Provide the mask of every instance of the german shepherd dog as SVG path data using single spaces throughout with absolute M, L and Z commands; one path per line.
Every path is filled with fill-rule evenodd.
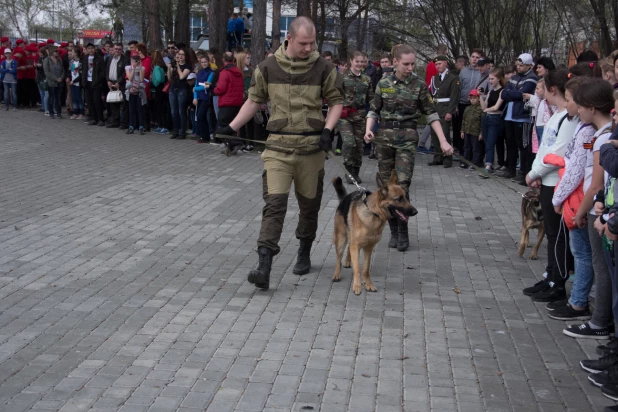
M 336 177 L 332 182 L 340 202 L 336 212 L 333 242 L 336 248 L 337 260 L 334 274 L 332 280 L 337 283 L 341 278 L 341 260 L 346 249 L 346 245 L 350 243 L 344 263 L 345 268 L 353 267 L 353 279 L 352 290 L 358 296 L 361 292 L 360 264 L 359 260 L 361 248 L 363 252 L 363 281 L 366 290 L 374 292 L 377 290 L 370 278 L 370 264 L 372 251 L 381 238 L 383 229 L 389 218 L 397 218 L 407 223 L 409 216 L 415 216 L 418 212 L 410 203 L 403 189 L 398 184 L 396 172 L 392 171 L 388 184 L 384 183 L 378 172 L 376 175 L 377 189 L 375 193 L 368 192 L 364 194 L 358 191 L 348 194 L 340 177 Z
M 529 190 L 524 196 L 522 200 L 521 210 L 522 220 L 522 229 L 520 243 L 518 251 L 518 256 L 523 256 L 525 249 L 528 245 L 529 241 L 529 234 L 530 230 L 536 228 L 537 230 L 537 240 L 528 259 L 535 260 L 538 258 L 537 254 L 544 237 L 545 231 L 542 212 L 540 204 L 540 195 L 538 191 L 534 190 Z

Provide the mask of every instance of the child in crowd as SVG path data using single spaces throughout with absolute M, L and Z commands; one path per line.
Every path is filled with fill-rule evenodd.
M 188 107 L 187 106 L 189 121 L 192 131 L 192 138 L 197 138 L 197 122 L 196 111 L 197 107 L 193 99 L 187 99 L 187 103 Z M 188 87 L 191 92 L 194 92 L 194 88 L 196 81 L 196 74 L 191 72 L 187 78 Z
M 461 129 L 461 137 L 464 141 L 464 158 L 475 165 L 480 167 L 482 153 L 480 141 L 482 140 L 481 125 L 483 111 L 480 105 L 480 98 L 477 89 L 472 89 L 469 94 L 470 105 L 464 111 Z M 461 162 L 459 167 L 464 168 L 468 167 L 467 163 Z M 476 168 L 469 165 L 470 171 Z
M 523 94 L 523 99 L 527 101 L 526 105 L 531 111 L 531 116 L 535 125 L 533 129 L 533 141 L 536 136 L 539 146 L 542 142 L 542 139 L 544 127 L 547 122 L 555 112 L 555 108 L 547 104 L 547 103 L 544 97 L 545 92 L 544 81 L 543 79 L 539 79 L 534 95 L 530 94 Z
M 82 66 L 81 62 L 82 56 L 80 48 L 75 48 L 72 53 L 73 53 L 72 59 L 70 61 L 70 75 L 68 78 L 69 84 L 71 91 L 71 96 L 73 108 L 73 113 L 70 119 L 84 119 L 84 106 L 81 89 L 80 82 L 82 74 Z

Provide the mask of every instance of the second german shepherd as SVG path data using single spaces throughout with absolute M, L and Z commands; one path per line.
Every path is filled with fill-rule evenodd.
M 333 241 L 336 247 L 337 259 L 335 270 L 332 280 L 338 282 L 341 278 L 341 260 L 349 242 L 349 246 L 343 266 L 353 268 L 353 279 L 352 290 L 358 296 L 361 292 L 360 265 L 360 250 L 363 249 L 363 281 L 366 291 L 377 291 L 370 278 L 370 264 L 372 251 L 381 238 L 383 229 L 389 218 L 397 218 L 407 223 L 409 216 L 415 216 L 418 212 L 410 203 L 403 189 L 398 184 L 396 172 L 392 171 L 388 184 L 384 183 L 379 173 L 376 174 L 377 188 L 376 193 L 366 192 L 364 197 L 359 191 L 348 194 L 340 177 L 336 177 L 332 182 L 338 196 L 340 203 L 336 211 Z
M 538 191 L 534 190 L 529 190 L 524 196 L 522 200 L 521 210 L 522 220 L 522 229 L 520 242 L 518 252 L 518 256 L 523 256 L 525 249 L 528 245 L 529 241 L 529 231 L 535 228 L 537 229 L 537 240 L 529 257 L 532 260 L 536 260 L 538 251 L 544 237 L 545 231 L 543 219 L 543 215 L 540 204 L 540 195 Z

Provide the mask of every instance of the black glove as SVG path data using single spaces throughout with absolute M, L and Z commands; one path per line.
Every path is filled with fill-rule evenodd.
M 215 133 L 215 137 L 217 137 L 219 135 L 231 136 L 235 136 L 237 135 L 236 131 L 234 131 L 229 125 L 221 128 L 217 129 Z
M 320 140 L 318 145 L 320 149 L 325 151 L 327 152 L 332 150 L 331 130 L 327 128 L 324 128 L 322 133 L 320 137 Z

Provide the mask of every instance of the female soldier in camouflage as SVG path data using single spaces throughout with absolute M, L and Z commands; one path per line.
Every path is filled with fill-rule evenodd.
M 365 133 L 366 106 L 373 100 L 374 93 L 371 78 L 362 72 L 363 69 L 366 65 L 365 55 L 359 51 L 354 51 L 351 56 L 350 61 L 350 69 L 344 73 L 340 73 L 342 85 L 342 93 L 344 101 L 344 107 L 338 125 L 343 141 L 342 152 L 344 164 L 346 168 L 353 176 L 358 183 L 362 183 L 359 177 L 360 168 L 362 164 L 363 146 L 363 140 Z M 352 181 L 346 176 L 347 183 L 351 185 Z
M 418 144 L 417 121 L 423 113 L 439 139 L 440 145 L 445 155 L 451 155 L 454 149 L 447 141 L 440 125 L 439 118 L 430 99 L 427 86 L 424 81 L 413 74 L 416 57 L 413 49 L 407 45 L 400 45 L 393 49 L 393 62 L 395 71 L 378 82 L 367 118 L 365 136 L 367 142 L 374 140 L 373 127 L 379 119 L 380 127 L 375 140 L 378 148 L 377 152 L 379 171 L 383 179 L 388 180 L 392 170 L 396 171 L 399 182 L 409 200 L 409 188 L 413 173 L 416 148 Z M 408 228 L 406 223 L 394 218 L 389 220 L 391 236 L 389 247 L 404 251 L 409 247 Z

